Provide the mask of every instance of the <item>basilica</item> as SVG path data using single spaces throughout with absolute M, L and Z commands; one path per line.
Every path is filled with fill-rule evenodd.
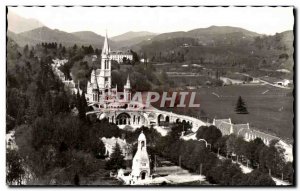
M 87 91 L 86 95 L 85 95 L 88 102 L 89 103 L 99 103 L 104 107 L 110 106 L 109 105 L 109 104 L 114 102 L 118 99 L 119 100 L 123 103 L 123 106 L 131 100 L 131 88 L 129 76 L 128 76 L 126 84 L 124 86 L 124 91 L 122 95 L 118 97 L 116 96 L 120 95 L 117 90 L 117 86 L 113 87 L 112 88 L 111 79 L 111 62 L 113 58 L 111 57 L 111 53 L 108 41 L 107 35 L 106 35 L 102 51 L 101 58 L 101 65 L 100 69 L 97 69 L 92 71 L 90 80 L 87 85 Z
M 205 124 L 201 120 L 187 116 L 185 116 L 155 108 L 150 104 L 146 104 L 142 101 L 134 99 L 137 93 L 132 96 L 132 89 L 130 81 L 130 76 L 128 76 L 122 92 L 118 92 L 118 88 L 116 84 L 113 88 L 112 84 L 111 67 L 111 62 L 114 58 L 110 49 L 108 38 L 106 34 L 101 55 L 101 63 L 100 68 L 92 70 L 90 78 L 87 84 L 87 88 L 85 96 L 90 110 L 85 115 L 96 115 L 99 120 L 106 118 L 110 123 L 114 123 L 121 128 L 129 128 L 133 130 L 142 126 L 160 126 L 160 124 L 164 124 L 180 122 L 180 121 L 190 123 L 195 128 L 199 128 L 200 126 Z

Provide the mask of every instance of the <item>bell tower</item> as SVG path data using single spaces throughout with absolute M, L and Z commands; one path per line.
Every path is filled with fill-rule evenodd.
M 131 88 L 129 76 L 128 74 L 126 85 L 125 83 L 124 88 L 124 101 L 129 102 L 131 101 Z
M 143 132 L 144 131 L 142 131 L 138 138 L 138 146 L 137 151 L 133 159 L 132 164 L 132 174 L 131 172 L 132 179 L 136 181 L 148 179 L 150 176 L 150 162 L 149 157 L 147 152 L 146 143 L 146 138 Z
M 107 34 L 106 34 L 103 47 L 102 49 L 101 58 L 101 67 L 99 77 L 100 82 L 99 83 L 101 87 L 99 87 L 101 90 L 105 92 L 105 93 L 110 92 L 111 86 L 111 67 L 110 50 Z

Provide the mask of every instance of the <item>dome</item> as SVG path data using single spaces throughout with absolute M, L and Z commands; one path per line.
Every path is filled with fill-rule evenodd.
M 138 141 L 142 141 L 147 139 L 146 138 L 143 132 L 144 131 L 142 131 L 138 138 Z
M 104 119 L 106 116 L 106 114 L 104 113 L 102 113 L 99 118 L 100 118 L 100 120 Z

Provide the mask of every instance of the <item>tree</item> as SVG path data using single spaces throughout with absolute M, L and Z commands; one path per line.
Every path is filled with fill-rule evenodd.
M 243 185 L 247 185 L 260 186 L 273 186 L 277 185 L 275 183 L 269 175 L 261 172 L 262 171 L 257 170 L 253 170 L 246 178 L 247 179 L 243 181 Z
M 80 180 L 78 174 L 75 174 L 74 179 L 74 185 L 79 186 L 80 184 Z
M 126 64 L 127 62 L 127 58 L 125 57 L 122 58 L 123 64 Z
M 132 64 L 135 65 L 135 64 L 140 62 L 140 60 L 137 53 L 132 50 L 130 50 L 131 53 L 133 57 L 132 60 Z
M 263 142 L 260 138 L 257 138 L 249 142 L 247 146 L 246 147 L 245 153 L 246 157 L 246 158 L 250 160 L 250 164 L 253 166 L 255 166 L 256 163 L 259 163 L 259 154 L 261 150 L 265 147 L 266 147 Z
M 25 56 L 27 56 L 29 49 L 28 44 L 26 44 L 23 49 L 23 52 Z
M 227 140 L 226 143 L 226 150 L 228 154 L 232 154 L 237 152 L 236 151 L 238 146 L 236 143 L 238 142 L 236 141 L 237 139 L 235 135 L 230 135 Z
M 21 159 L 21 158 L 16 150 L 12 150 L 8 149 L 6 153 L 6 168 L 7 166 L 6 172 L 7 170 L 6 179 L 7 183 L 10 184 L 10 185 L 15 183 L 19 185 L 21 184 L 21 181 L 22 177 L 25 173 L 25 172 L 22 166 Z
M 235 110 L 237 114 L 248 114 L 248 113 L 245 102 L 243 100 L 241 96 L 239 96 L 236 106 Z
M 235 185 L 239 184 L 239 181 L 235 180 L 234 177 L 240 177 L 242 173 L 240 168 L 238 164 L 235 164 L 231 162 L 231 160 L 220 161 L 220 165 L 216 165 L 209 171 L 207 176 L 207 180 L 212 183 L 224 185 Z
M 86 120 L 86 116 L 87 104 L 86 99 L 83 91 L 80 97 L 80 94 L 78 90 L 77 95 L 77 106 L 79 118 L 84 121 Z
M 293 163 L 291 162 L 287 162 L 284 167 L 283 170 L 283 179 L 287 180 L 291 183 L 295 182 L 294 181 L 293 179 L 294 177 L 294 170 Z
M 92 147 L 92 151 L 95 157 L 98 158 L 104 158 L 105 152 L 105 146 L 102 140 L 98 140 L 95 145 L 95 142 Z
M 124 157 L 122 153 L 122 151 L 119 144 L 117 142 L 116 144 L 111 155 L 110 154 L 110 159 L 107 161 L 106 165 L 106 169 L 116 171 L 119 169 L 124 168 L 126 168 Z
M 205 139 L 208 143 L 213 144 L 216 142 L 217 142 L 218 139 L 222 137 L 222 134 L 220 130 L 216 127 L 212 125 L 208 127 L 204 126 L 200 127 L 198 130 L 196 135 L 197 139 Z

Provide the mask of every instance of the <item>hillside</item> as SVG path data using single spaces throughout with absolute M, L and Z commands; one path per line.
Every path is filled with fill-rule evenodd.
M 158 35 L 155 33 L 144 31 L 136 32 L 130 31 L 128 32 L 127 32 L 123 34 L 116 36 L 115 36 L 110 39 L 117 42 L 119 41 L 132 40 L 130 39 L 142 38 L 144 37 L 149 38 L 151 35 L 152 37 Z
M 105 38 L 95 33 L 87 31 L 78 32 L 74 33 L 69 33 L 55 29 L 54 30 L 47 27 L 41 27 L 36 29 L 35 29 L 17 34 L 14 33 L 10 31 L 6 34 L 15 41 L 21 46 L 23 46 L 27 44 L 32 45 L 34 45 L 38 43 L 47 42 L 54 42 L 61 43 L 67 46 L 71 46 L 75 44 L 80 45 L 91 45 L 97 48 L 101 48 Z
M 72 34 L 79 38 L 80 39 L 86 41 L 84 42 L 95 43 L 103 43 L 104 41 L 104 37 L 93 32 L 89 31 L 81 31 L 77 32 L 70 33 Z
M 151 39 L 155 36 L 151 35 L 147 35 L 149 36 L 144 36 L 132 38 L 128 40 L 124 40 L 115 42 L 117 47 L 120 49 L 127 49 L 140 43 L 143 42 L 151 41 Z
M 156 36 L 152 39 L 153 41 L 164 40 L 175 38 L 194 38 L 198 40 L 201 44 L 205 45 L 210 44 L 214 45 L 229 44 L 239 43 L 241 41 L 246 41 L 256 36 L 260 36 L 261 35 L 241 28 L 226 26 L 212 26 L 207 28 L 202 28 L 191 30 L 186 32 L 182 31 L 168 33 L 164 33 Z
M 26 37 L 19 34 L 17 34 L 9 30 L 7 32 L 7 37 L 8 37 L 14 41 L 20 46 L 21 46 L 21 47 L 26 45 L 26 44 L 30 45 L 34 45 L 40 42 L 37 41 L 37 40 Z
M 242 29 L 230 27 L 210 27 L 206 29 L 198 29 L 187 32 L 182 32 L 166 33 L 159 35 L 148 41 L 144 41 L 136 45 L 132 46 L 132 49 L 138 52 L 146 53 L 148 58 L 155 62 L 196 62 L 201 64 L 206 63 L 210 63 L 210 67 L 232 68 L 232 67 L 236 68 L 237 66 L 241 69 L 257 70 L 258 69 L 275 71 L 281 69 L 288 69 L 290 72 L 293 68 L 293 35 L 292 31 L 288 31 L 269 36 L 265 36 Z M 220 28 L 220 32 L 216 29 Z
M 15 33 L 19 33 L 27 31 L 44 26 L 41 22 L 35 19 L 27 19 L 20 16 L 16 14 L 11 11 L 8 11 L 7 16 L 8 26 L 8 30 L 9 30 Z
M 88 45 L 89 44 L 93 45 L 95 47 L 102 48 L 102 46 L 104 42 L 104 36 L 99 35 L 91 31 L 78 31 L 80 32 L 76 32 L 70 33 L 74 35 L 84 42 L 84 44 Z M 111 48 L 116 48 L 117 44 L 113 41 L 109 39 L 109 44 Z

